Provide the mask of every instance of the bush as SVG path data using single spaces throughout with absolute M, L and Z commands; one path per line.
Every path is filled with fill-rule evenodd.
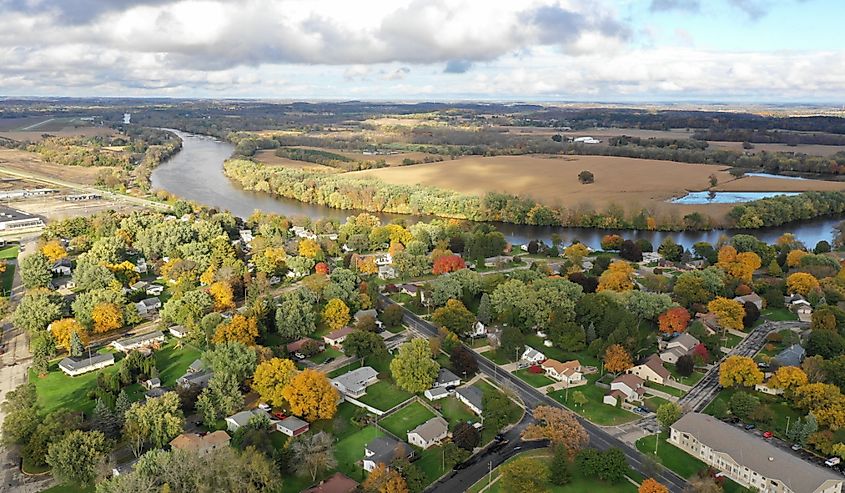
M 585 184 L 589 184 L 594 182 L 594 175 L 590 171 L 584 170 L 579 173 L 578 178 L 580 183 Z

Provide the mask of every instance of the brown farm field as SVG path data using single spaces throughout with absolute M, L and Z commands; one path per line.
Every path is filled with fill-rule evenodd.
M 829 157 L 836 153 L 845 151 L 845 146 L 806 144 L 801 144 L 794 146 L 776 143 L 757 143 L 753 144 L 754 148 L 749 150 L 742 149 L 742 142 L 714 141 L 708 141 L 711 149 L 730 150 L 740 152 L 746 152 L 756 154 L 762 151 L 771 152 L 804 153 L 803 154 Z
M 93 185 L 101 171 L 112 168 L 100 167 L 64 166 L 43 161 L 37 154 L 24 151 L 4 149 L 0 149 L 0 170 L 5 169 L 16 171 L 37 173 L 46 177 L 87 185 Z
M 334 168 L 304 161 L 300 161 L 276 156 L 274 150 L 261 150 L 255 153 L 255 160 L 272 167 L 284 167 L 309 170 L 313 171 L 332 172 L 336 171 Z
M 401 166 L 404 159 L 409 159 L 420 162 L 427 158 L 438 159 L 442 159 L 439 155 L 421 152 L 400 152 L 395 154 L 375 155 L 366 155 L 359 151 L 347 151 L 324 147 L 300 146 L 290 146 L 299 149 L 307 149 L 323 151 L 343 156 L 355 161 L 368 162 L 374 162 L 382 160 L 389 166 Z M 256 153 L 257 160 L 266 164 L 276 166 L 285 166 L 306 169 L 322 169 L 324 170 L 329 167 L 303 161 L 293 160 L 276 156 L 274 150 L 263 150 Z

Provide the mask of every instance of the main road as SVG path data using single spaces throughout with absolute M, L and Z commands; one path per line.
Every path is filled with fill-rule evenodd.
M 480 371 L 500 385 L 514 392 L 522 400 L 528 412 L 541 405 L 565 408 L 562 404 L 541 393 L 536 389 L 510 373 L 499 368 L 496 364 L 467 347 L 475 353 Z M 630 466 L 635 470 L 645 476 L 654 474 L 652 466 L 645 461 L 641 453 L 634 448 L 614 437 L 598 426 L 580 417 L 579 420 L 589 435 L 591 447 L 601 450 L 615 448 L 620 449 L 625 455 Z M 430 491 L 441 492 L 452 492 L 463 491 L 469 486 L 483 477 L 493 459 L 485 460 L 490 454 L 483 454 L 472 466 L 444 479 L 430 487 Z M 403 320 L 410 328 L 433 337 L 438 335 L 438 330 L 434 325 L 422 319 L 403 307 Z M 682 493 L 687 481 L 667 469 L 659 469 L 655 479 L 669 488 L 671 492 Z M 514 438 L 506 449 L 497 454 L 495 466 L 510 455 L 504 452 L 516 452 L 516 447 L 528 445 L 517 443 L 518 430 L 509 433 L 509 438 Z M 382 302 L 387 305 L 396 303 L 386 296 L 379 295 Z M 523 427 L 527 419 L 523 420 L 517 428 Z

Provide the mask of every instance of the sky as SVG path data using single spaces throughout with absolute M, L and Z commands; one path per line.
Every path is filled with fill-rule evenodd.
M 286 0 L 273 2 L 249 0 L 0 0 L 0 96 L 75 96 L 311 99 L 557 101 L 634 102 L 708 101 L 715 102 L 810 102 L 845 105 L 845 0 Z

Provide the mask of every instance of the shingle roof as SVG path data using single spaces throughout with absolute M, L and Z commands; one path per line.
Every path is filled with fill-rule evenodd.
M 343 337 L 351 333 L 355 330 L 353 327 L 347 326 L 329 333 L 324 337 L 331 340 L 335 340 Z
M 614 383 L 622 383 L 629 387 L 630 389 L 635 390 L 642 386 L 644 384 L 644 380 L 636 375 L 630 374 L 623 374 L 615 378 L 611 383 L 611 385 Z
M 338 472 L 333 475 L 319 484 L 311 488 L 302 491 L 301 493 L 351 493 L 357 490 L 358 484 L 356 481 L 339 472 Z
M 229 442 L 230 436 L 225 431 L 219 430 L 202 436 L 192 433 L 185 433 L 181 434 L 169 442 L 171 447 L 189 451 L 197 451 L 204 450 L 217 445 L 221 445 Z
M 348 391 L 354 394 L 359 392 L 367 387 L 367 383 L 373 378 L 377 377 L 378 373 L 372 367 L 366 366 L 351 371 L 333 378 L 332 381 L 341 385 Z
M 366 445 L 366 449 L 374 454 L 367 458 L 377 464 L 379 463 L 390 464 L 396 457 L 407 456 L 410 452 L 410 447 L 405 443 L 386 436 L 382 436 L 374 439 Z
M 688 333 L 683 333 L 669 342 L 681 345 L 689 351 L 701 342 L 693 336 Z
M 449 370 L 445 368 L 440 368 L 437 378 L 435 382 L 438 385 L 445 385 L 448 383 L 456 381 L 460 381 L 459 377 Z
M 668 379 L 671 375 L 669 371 L 663 366 L 663 362 L 657 354 L 651 354 L 642 364 L 649 367 L 653 371 L 664 379 Z
M 289 416 L 282 420 L 277 425 L 292 431 L 296 431 L 304 427 L 309 426 L 307 422 L 301 419 L 294 416 Z
M 408 432 L 409 434 L 414 433 L 420 436 L 424 441 L 429 442 L 441 437 L 448 432 L 448 424 L 442 417 L 436 416 L 421 424 Z
M 782 366 L 800 366 L 806 352 L 804 348 L 799 344 L 794 344 L 785 349 L 775 356 L 774 360 Z
M 163 338 L 164 334 L 160 331 L 156 331 L 148 333 L 129 337 L 128 337 L 114 341 L 114 345 L 121 345 L 125 347 L 137 344 L 142 344 L 156 339 Z
M 110 353 L 106 353 L 102 354 L 95 354 L 90 357 L 74 358 L 65 358 L 60 361 L 59 366 L 67 369 L 70 371 L 77 371 L 100 363 L 109 361 L 113 363 L 114 361 L 114 354 Z
M 477 408 L 483 410 L 483 392 L 478 387 L 473 386 L 461 387 L 455 391 L 465 399 L 471 403 Z
M 698 441 L 717 451 L 727 454 L 735 461 L 768 478 L 779 480 L 795 492 L 812 492 L 828 480 L 842 481 L 843 477 L 823 468 L 816 466 L 762 440 L 743 435 L 735 428 L 708 415 L 697 413 L 688 413 L 671 426 L 675 430 L 693 435 Z

